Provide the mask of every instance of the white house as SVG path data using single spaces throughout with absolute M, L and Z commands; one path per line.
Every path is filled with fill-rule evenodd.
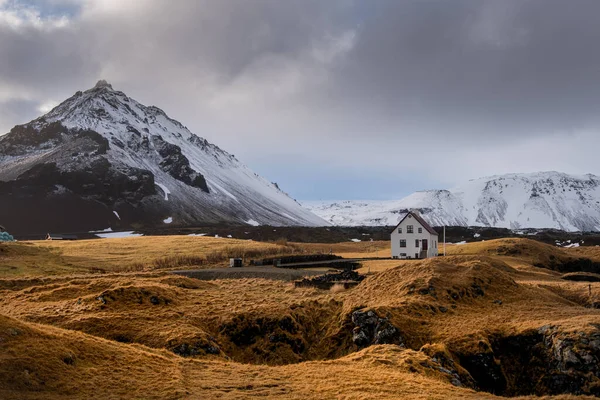
M 410 211 L 400 221 L 391 234 L 391 240 L 392 258 L 423 258 L 434 257 L 438 255 L 438 235 L 434 229 L 416 212 Z

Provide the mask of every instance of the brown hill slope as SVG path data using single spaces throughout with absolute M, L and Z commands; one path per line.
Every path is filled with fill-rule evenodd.
M 600 314 L 583 295 L 590 289 L 595 297 L 600 284 L 562 280 L 559 272 L 533 266 L 552 248 L 539 250 L 527 241 L 499 241 L 478 249 L 461 246 L 466 254 L 421 261 L 396 261 L 396 267 L 371 275 L 354 289 L 338 292 L 293 287 L 285 282 L 256 279 L 199 281 L 162 272 L 64 275 L 53 277 L 13 278 L 0 280 L 0 320 L 0 381 L 0 387 L 7 388 L 0 397 L 52 398 L 61 395 L 83 399 L 92 385 L 81 384 L 81 393 L 66 383 L 69 366 L 83 367 L 72 377 L 84 380 L 95 371 L 96 395 L 120 398 L 182 398 L 188 393 L 193 398 L 267 396 L 294 398 L 401 398 L 491 397 L 484 392 L 506 395 L 600 394 Z M 127 389 L 109 386 L 114 368 L 142 382 L 151 379 L 150 393 L 138 382 Z M 497 256 L 499 246 L 518 246 L 519 254 Z M 165 365 L 161 379 L 154 379 L 154 367 L 160 361 Z M 61 353 L 70 348 L 76 363 Z M 558 249 L 555 258 L 571 256 Z M 77 347 L 72 343 L 89 342 L 90 346 Z M 29 385 L 27 376 L 39 377 Z M 100 254 L 90 254 L 90 261 L 99 258 Z
M 348 397 L 355 398 L 432 398 L 443 399 L 449 396 L 478 399 L 492 397 L 449 385 L 444 373 L 437 370 L 436 365 L 424 354 L 391 346 L 375 346 L 336 361 L 304 363 L 283 367 L 272 367 L 225 362 L 184 359 L 168 352 L 152 350 L 141 346 L 122 344 L 71 331 L 26 323 L 10 318 L 0 316 L 0 397 L 4 399 L 108 398 L 139 399 L 225 398 L 273 397 L 295 399 Z

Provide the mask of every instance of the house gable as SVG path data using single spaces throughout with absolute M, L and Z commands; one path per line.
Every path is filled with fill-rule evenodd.
M 423 228 L 431 234 L 434 235 L 438 236 L 438 234 L 421 216 L 416 213 L 412 212 L 408 212 L 398 223 L 394 228 L 394 230 L 390 233 L 393 234 L 402 223 L 404 220 L 410 216 L 416 220 Z

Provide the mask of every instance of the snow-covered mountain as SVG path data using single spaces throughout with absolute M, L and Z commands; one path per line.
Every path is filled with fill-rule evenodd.
M 230 154 L 192 133 L 180 123 L 170 118 L 160 108 L 144 106 L 104 81 L 99 81 L 94 88 L 74 95 L 40 118 L 14 128 L 0 140 L 0 221 L 14 231 L 23 231 L 19 227 L 27 226 L 28 231 L 103 229 L 108 227 L 178 225 L 217 223 L 320 226 L 328 224 L 303 207 L 272 183 L 257 175 Z
M 600 178 L 594 175 L 575 176 L 557 172 L 541 172 L 525 174 L 510 174 L 476 179 L 449 190 L 432 190 L 416 192 L 400 200 L 394 201 L 327 201 L 303 202 L 305 206 L 326 220 L 336 225 L 358 226 L 395 225 L 402 214 L 411 209 L 417 209 L 428 222 L 435 226 L 488 226 L 514 229 L 529 228 L 553 228 L 569 231 L 600 231 Z

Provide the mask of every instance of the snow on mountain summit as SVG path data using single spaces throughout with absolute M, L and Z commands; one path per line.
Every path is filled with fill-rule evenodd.
M 337 225 L 395 225 L 399 216 L 411 209 L 417 209 L 429 223 L 435 226 L 486 226 L 516 229 L 527 228 L 552 228 L 570 231 L 600 231 L 600 178 L 592 174 L 580 175 L 571 175 L 554 171 L 520 174 L 507 174 L 475 179 L 448 190 L 432 190 L 416 192 L 402 199 L 394 201 L 305 202 L 304 205 L 318 215 Z
M 0 137 L 0 198 L 17 204 L 36 203 L 25 194 L 33 187 L 39 192 L 39 206 L 64 199 L 70 202 L 85 203 L 82 209 L 93 209 L 95 216 L 90 228 L 104 228 L 115 223 L 153 225 L 168 219 L 175 225 L 211 223 L 255 223 L 269 225 L 327 225 L 325 221 L 303 208 L 274 184 L 256 174 L 230 154 L 193 133 L 158 107 L 144 105 L 115 89 L 106 80 L 100 80 L 92 89 L 79 91 L 46 114 L 27 124 L 13 128 L 9 134 Z M 114 210 L 121 216 L 120 221 L 114 221 Z M 42 177 L 49 181 L 40 186 Z

